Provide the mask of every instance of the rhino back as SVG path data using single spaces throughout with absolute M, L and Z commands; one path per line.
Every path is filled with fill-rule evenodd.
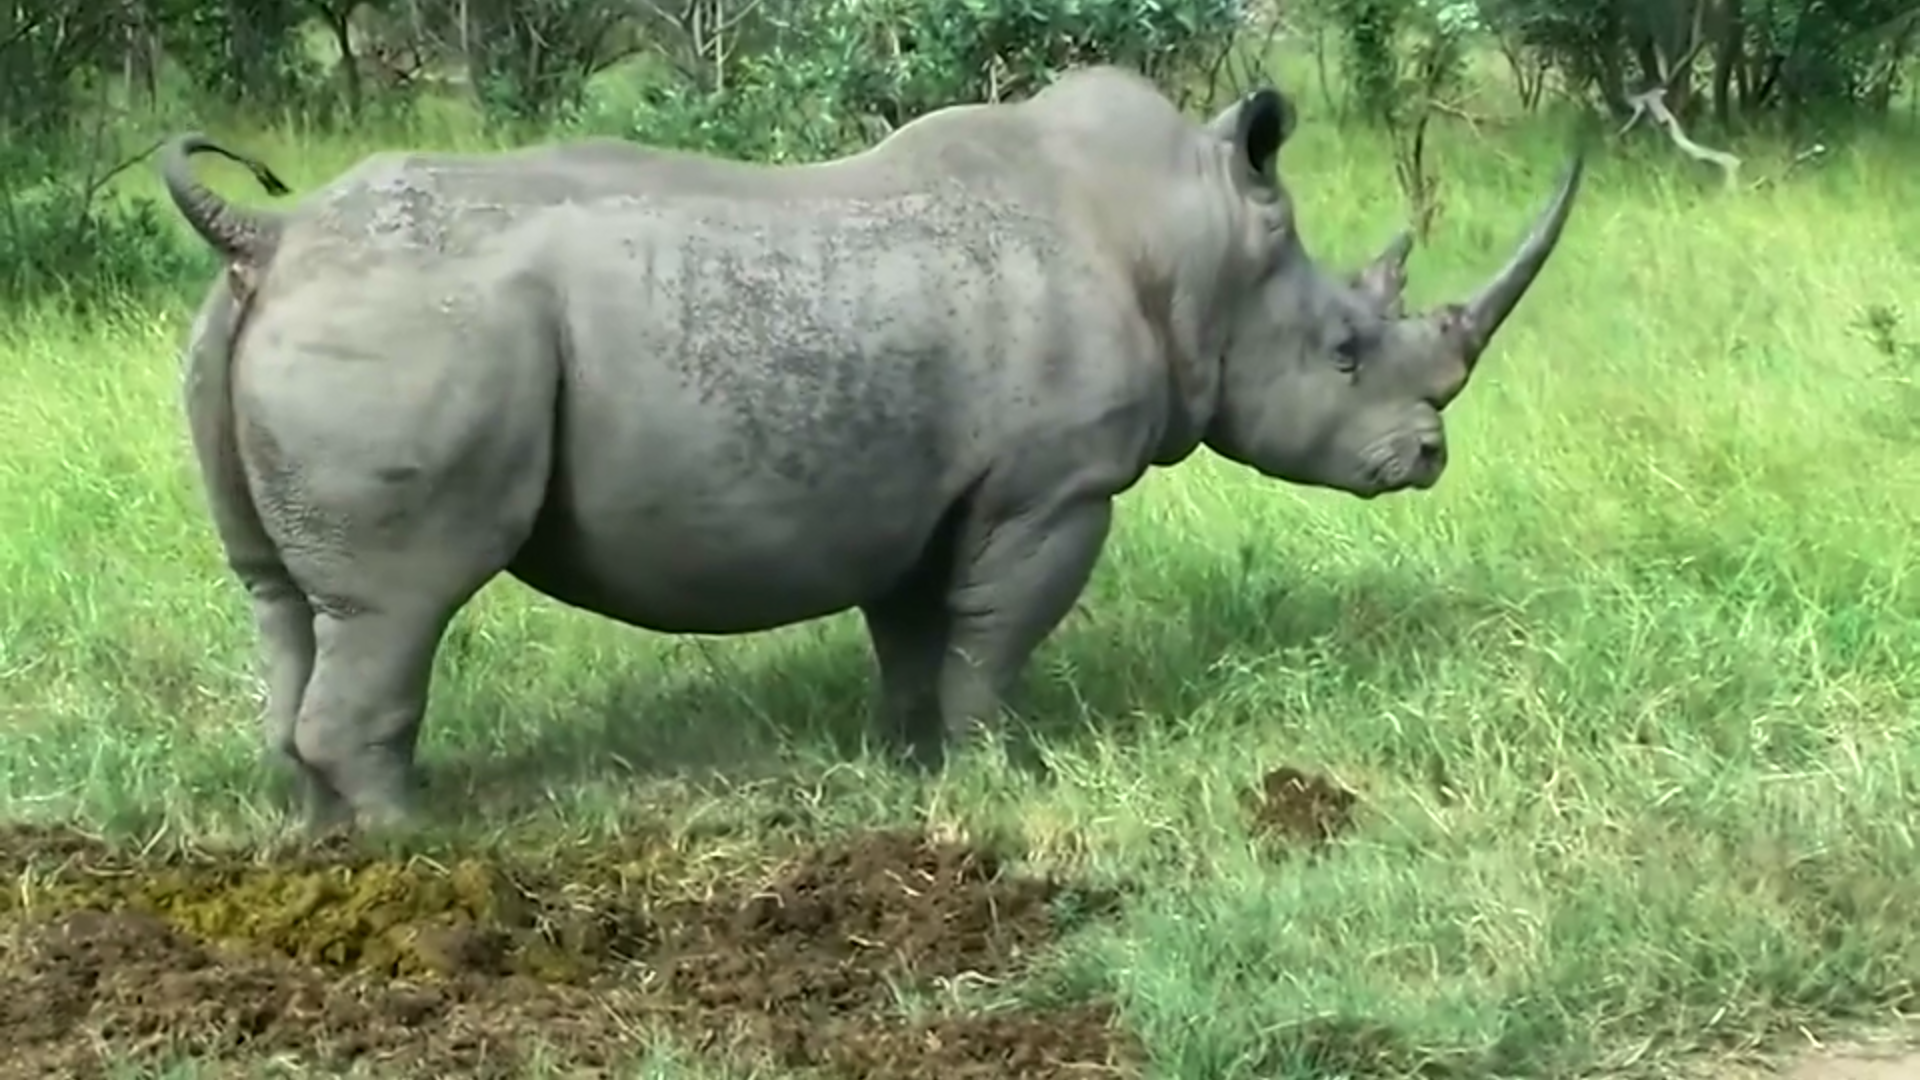
M 919 118 L 868 151 L 842 159 L 806 164 L 769 165 L 603 138 L 551 143 L 493 152 L 382 152 L 371 155 L 302 202 L 288 229 L 312 245 L 349 247 L 373 254 L 396 251 L 460 257 L 555 207 L 624 199 L 724 198 L 736 202 L 806 203 L 829 212 L 848 199 L 882 200 L 912 195 L 959 178 L 972 192 L 1013 192 L 1029 206 L 1055 202 L 1052 165 L 1033 154 L 1034 131 L 1026 116 L 1013 110 L 960 106 Z

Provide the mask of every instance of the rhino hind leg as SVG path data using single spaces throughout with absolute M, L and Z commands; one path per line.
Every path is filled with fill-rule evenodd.
M 308 823 L 315 830 L 325 829 L 345 815 L 376 826 L 405 824 L 414 814 L 418 782 L 414 762 L 434 658 L 444 629 L 457 605 L 407 603 L 397 606 L 346 613 L 320 612 L 314 620 L 315 664 L 303 698 L 295 737 L 299 758 L 323 777 L 334 804 L 311 808 Z
M 410 823 L 419 802 L 415 754 L 428 699 L 435 658 L 448 625 L 468 600 L 508 564 L 532 528 L 541 500 L 548 457 L 530 437 L 521 448 L 522 467 L 514 473 L 488 472 L 495 485 L 448 486 L 439 474 L 412 474 L 385 488 L 376 483 L 346 485 L 355 495 L 328 504 L 338 518 L 364 525 L 351 542 L 288 552 L 289 569 L 306 586 L 313 611 L 314 662 L 300 705 L 293 739 L 299 760 L 322 777 L 336 805 L 309 812 L 309 828 L 325 831 L 342 812 L 364 827 L 403 827 Z M 444 492 L 442 504 L 419 499 L 420 490 Z
M 472 596 L 511 563 L 535 527 L 551 472 L 556 379 L 551 321 L 530 312 L 514 280 L 486 300 L 483 321 L 455 334 L 441 309 L 367 292 L 352 320 L 333 319 L 319 304 L 287 301 L 261 312 L 253 330 L 263 345 L 235 365 L 236 439 L 252 507 L 287 578 L 297 583 L 311 613 L 312 662 L 293 724 L 293 753 L 314 779 L 306 822 L 311 830 L 329 830 L 342 816 L 363 827 L 407 826 L 419 802 L 415 758 L 437 650 L 449 623 Z
M 962 537 L 947 606 L 951 616 L 950 638 L 939 676 L 938 696 L 947 738 L 962 741 L 983 725 L 993 724 L 1034 650 L 1064 620 L 1088 582 L 1111 526 L 1111 501 L 1106 495 L 1060 499 L 1003 520 L 972 522 Z
M 936 770 L 941 763 L 943 732 L 938 686 L 953 627 L 947 602 L 954 571 L 955 540 L 965 518 L 964 502 L 950 511 L 909 573 L 881 597 L 861 605 L 877 668 L 877 689 L 872 731 L 881 747 L 913 766 Z
M 878 699 L 874 709 L 874 729 L 879 742 L 889 751 L 925 768 L 939 766 L 943 734 L 939 698 L 939 683 L 950 631 L 943 590 L 930 588 L 921 581 L 913 581 L 880 600 L 862 607 L 878 670 Z
M 265 667 L 266 707 L 262 718 L 264 747 L 270 762 L 289 768 L 296 782 L 298 799 L 308 817 L 338 821 L 342 804 L 323 774 L 305 764 L 296 747 L 297 720 L 315 662 L 314 613 L 303 592 L 283 572 L 251 575 L 248 584 Z

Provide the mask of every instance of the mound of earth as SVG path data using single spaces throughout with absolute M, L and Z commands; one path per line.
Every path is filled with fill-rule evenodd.
M 395 1076 L 522 1076 L 531 1057 L 588 1073 L 614 1067 L 662 1030 L 703 1052 L 866 1080 L 1125 1076 L 1139 1056 L 1100 1003 L 1042 1012 L 1021 1008 L 912 1016 L 895 993 L 1006 982 L 1054 938 L 1064 883 L 1005 874 L 992 853 L 903 832 L 866 833 L 805 853 L 771 883 L 740 885 L 697 900 L 650 896 L 662 855 L 641 845 L 552 866 L 472 856 L 444 864 L 337 850 L 279 858 L 233 855 L 139 860 L 60 829 L 0 830 L 0 870 L 19 885 L 0 897 L 0 1046 L 0 1077 L 101 1076 L 118 1060 L 292 1061 L 328 1070 L 358 1064 Z M 1113 898 L 1081 890 L 1075 908 L 1103 910 Z
M 1258 791 L 1246 793 L 1243 801 L 1254 834 L 1315 849 L 1352 830 L 1358 797 L 1329 779 L 1288 766 L 1279 766 L 1266 773 Z

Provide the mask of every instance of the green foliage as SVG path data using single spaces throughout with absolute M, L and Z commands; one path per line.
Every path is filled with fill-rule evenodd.
M 227 0 L 223 3 L 208 3 L 204 0 L 150 0 L 161 42 L 171 60 L 186 70 L 199 92 L 218 101 L 257 108 L 282 106 L 293 103 L 320 78 L 311 60 L 303 55 L 298 30 L 310 13 L 298 0 Z
M 1802 112 L 1851 103 L 1886 107 L 1899 82 L 1904 61 L 1910 58 L 1920 29 L 1920 10 L 1908 0 L 1803 0 L 1797 3 L 1770 5 L 1755 12 L 1749 33 L 1762 55 L 1777 57 L 1777 67 L 1753 88 L 1755 96 L 1777 101 L 1785 109 Z
M 1489 21 L 1558 68 L 1572 92 L 1596 97 L 1617 111 L 1625 111 L 1628 95 L 1667 82 L 1672 69 L 1691 54 L 1692 61 L 1669 88 L 1669 104 L 1684 115 L 1699 88 L 1707 88 L 1718 116 L 1777 114 L 1795 118 L 1842 109 L 1885 112 L 1899 88 L 1904 67 L 1920 44 L 1920 10 L 1906 0 L 1782 0 L 1764 5 L 1719 0 L 1481 0 Z
M 510 123 L 545 124 L 579 107 L 588 82 L 608 57 L 612 37 L 630 8 L 613 0 L 481 0 L 471 5 L 470 73 L 481 107 L 489 117 Z
M 1213 66 L 1233 44 L 1244 19 L 1238 0 L 825 0 L 817 5 L 797 7 L 765 28 L 763 47 L 736 53 L 717 90 L 707 91 L 691 81 L 653 90 L 622 130 L 644 141 L 699 148 L 763 160 L 809 160 L 869 145 L 880 135 L 944 104 L 1026 97 L 1070 65 L 1105 61 L 1132 66 L 1174 89 Z
M 1109 62 L 1135 67 L 1163 84 L 1171 84 L 1215 58 L 1242 25 L 1244 14 L 1240 0 L 907 0 L 883 0 L 859 5 L 877 25 L 916 26 L 895 49 L 902 119 L 952 101 L 1030 94 L 1062 68 L 1089 62 Z
M 1406 5 L 1402 0 L 1334 0 L 1330 6 L 1342 32 L 1348 60 L 1346 71 L 1353 102 L 1364 115 L 1383 121 L 1390 119 L 1398 96 L 1398 70 L 1400 59 L 1395 43 Z
M 1416 233 L 1423 241 L 1432 230 L 1440 208 L 1438 176 L 1427 151 L 1426 132 L 1437 103 L 1458 89 L 1466 73 L 1466 60 L 1474 35 L 1483 29 L 1477 7 L 1471 0 L 1331 0 L 1330 14 L 1342 37 L 1347 55 L 1345 70 L 1350 100 L 1362 118 L 1386 127 L 1393 137 L 1395 172 L 1410 208 Z
M 18 132 L 32 137 L 58 130 L 71 121 L 80 103 L 86 75 L 97 71 L 113 57 L 114 40 L 120 25 L 112 10 L 103 4 L 70 8 L 51 0 L 0 4 L 0 138 Z
M 116 141 L 103 120 L 94 118 L 86 139 L 79 134 L 90 108 L 105 98 L 102 71 L 113 59 L 126 25 L 117 9 L 101 4 L 63 11 L 49 2 L 0 5 L 0 305 L 57 297 L 81 306 L 178 277 L 182 255 L 157 207 L 148 201 L 118 204 L 102 198 L 102 188 L 114 166 L 104 158 Z
M 70 310 L 89 311 L 178 286 L 213 269 L 209 256 L 182 243 L 172 221 L 173 210 L 148 197 L 114 201 L 103 196 L 105 166 L 97 159 L 83 160 L 73 145 L 55 141 L 15 139 L 0 147 L 0 306 L 52 299 Z
M 1920 9 L 1905 0 L 1782 0 L 1761 5 L 1741 0 L 1319 0 L 1309 12 L 1332 26 L 1344 54 L 1348 87 L 1362 115 L 1388 124 L 1410 92 L 1394 71 L 1429 67 L 1432 58 L 1416 54 L 1435 40 L 1471 42 L 1489 31 L 1499 39 L 1529 108 L 1536 102 L 1540 68 L 1553 70 L 1566 93 L 1626 115 L 1634 94 L 1664 86 L 1667 105 L 1684 119 L 1708 102 L 1719 120 L 1777 116 L 1793 121 L 1838 113 L 1885 114 L 1920 46 Z

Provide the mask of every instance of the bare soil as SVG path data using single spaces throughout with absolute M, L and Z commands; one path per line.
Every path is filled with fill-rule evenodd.
M 642 844 L 542 865 L 474 855 L 447 863 L 333 849 L 141 859 L 61 829 L 0 826 L 0 1046 L 0 1077 L 101 1076 L 114 1060 L 194 1057 L 210 1064 L 278 1060 L 328 1070 L 360 1066 L 388 1076 L 520 1076 L 533 1055 L 584 1076 L 614 1067 L 662 1028 L 703 1052 L 870 1080 L 1042 1080 L 1135 1075 L 1141 1055 L 1101 1002 L 1045 1011 L 1019 1007 L 909 1014 L 895 988 L 931 990 L 955 981 L 993 984 L 1017 975 L 1061 930 L 1056 912 L 1106 913 L 1115 897 L 1059 882 L 1006 874 L 992 853 L 900 832 L 863 833 L 803 854 L 772 882 L 738 885 L 701 899 L 649 899 L 662 856 Z
M 1805 1056 L 1785 1073 L 1787 1080 L 1920 1080 L 1920 1052 L 1893 1054 L 1836 1053 Z
M 1675 1075 L 1686 1080 L 1920 1080 L 1920 1048 L 1916 1048 L 1916 1032 L 1909 1027 L 1903 1032 L 1891 1032 L 1878 1037 L 1851 1039 L 1841 1038 L 1811 1048 L 1801 1040 L 1788 1040 L 1746 1052 L 1735 1059 L 1719 1060 L 1708 1058 L 1689 1063 Z

